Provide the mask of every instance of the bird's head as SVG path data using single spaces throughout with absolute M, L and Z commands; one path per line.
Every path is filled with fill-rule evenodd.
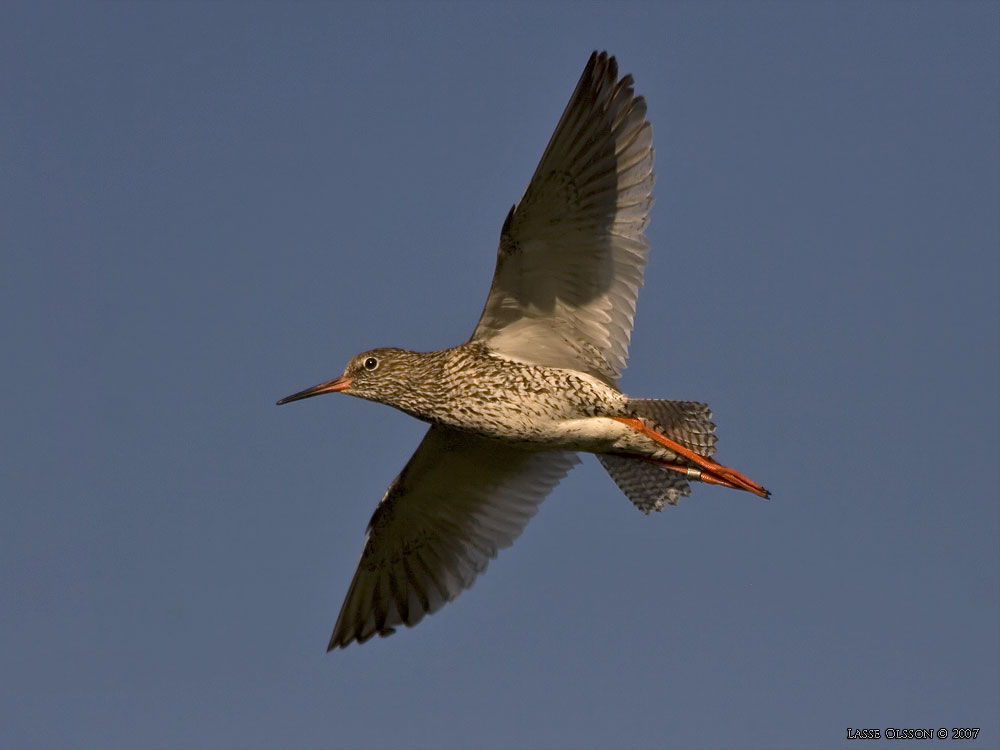
M 406 350 L 391 348 L 380 348 L 358 354 L 349 362 L 342 375 L 334 379 L 293 394 L 278 401 L 279 405 L 327 393 L 343 393 L 396 406 L 398 397 L 410 390 L 409 383 L 413 376 L 415 353 Z

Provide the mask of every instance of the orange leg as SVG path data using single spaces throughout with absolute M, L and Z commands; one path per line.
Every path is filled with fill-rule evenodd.
M 687 466 L 683 466 L 654 458 L 642 456 L 638 456 L 639 459 L 678 473 L 684 474 L 686 477 L 707 483 L 715 484 L 735 489 L 745 489 L 705 470 Z
M 735 470 L 720 464 L 691 450 L 645 425 L 640 419 L 629 417 L 612 417 L 617 421 L 623 423 L 701 467 L 701 471 L 678 466 L 662 461 L 652 461 L 670 470 L 678 471 L 703 482 L 718 484 L 736 489 L 743 489 L 764 498 L 770 497 L 770 492 L 762 486 Z

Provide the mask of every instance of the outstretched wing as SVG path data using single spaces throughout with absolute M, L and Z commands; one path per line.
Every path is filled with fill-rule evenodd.
M 583 370 L 613 385 L 625 367 L 636 302 L 650 246 L 643 233 L 653 201 L 653 169 L 652 127 L 646 120 L 645 99 L 634 94 L 631 75 L 619 79 L 615 58 L 593 53 L 520 202 L 509 213 L 502 229 L 495 274 L 484 311 L 472 337 L 511 357 L 538 364 Z
M 402 472 L 391 484 L 370 521 L 364 551 L 334 629 L 328 649 L 366 640 L 374 635 L 390 635 L 398 624 L 415 625 L 426 615 L 434 612 L 471 585 L 501 548 L 512 545 L 544 499 L 578 460 L 575 453 L 526 450 L 490 439 L 440 426 L 432 426 Z

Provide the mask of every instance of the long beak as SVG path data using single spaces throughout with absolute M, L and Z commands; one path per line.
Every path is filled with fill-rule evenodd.
M 277 402 L 277 405 L 281 405 L 291 402 L 323 394 L 343 391 L 349 388 L 352 379 L 346 376 L 341 376 L 335 379 L 312 387 L 283 398 Z

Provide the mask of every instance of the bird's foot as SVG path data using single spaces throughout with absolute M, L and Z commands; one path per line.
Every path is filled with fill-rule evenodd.
M 700 469 L 682 466 L 654 459 L 647 459 L 670 470 L 682 473 L 693 479 L 705 482 L 747 491 L 764 498 L 770 498 L 770 492 L 765 488 L 734 469 L 725 466 L 695 452 L 666 436 L 652 429 L 640 420 L 632 417 L 612 417 L 616 420 L 643 434 L 697 465 Z

